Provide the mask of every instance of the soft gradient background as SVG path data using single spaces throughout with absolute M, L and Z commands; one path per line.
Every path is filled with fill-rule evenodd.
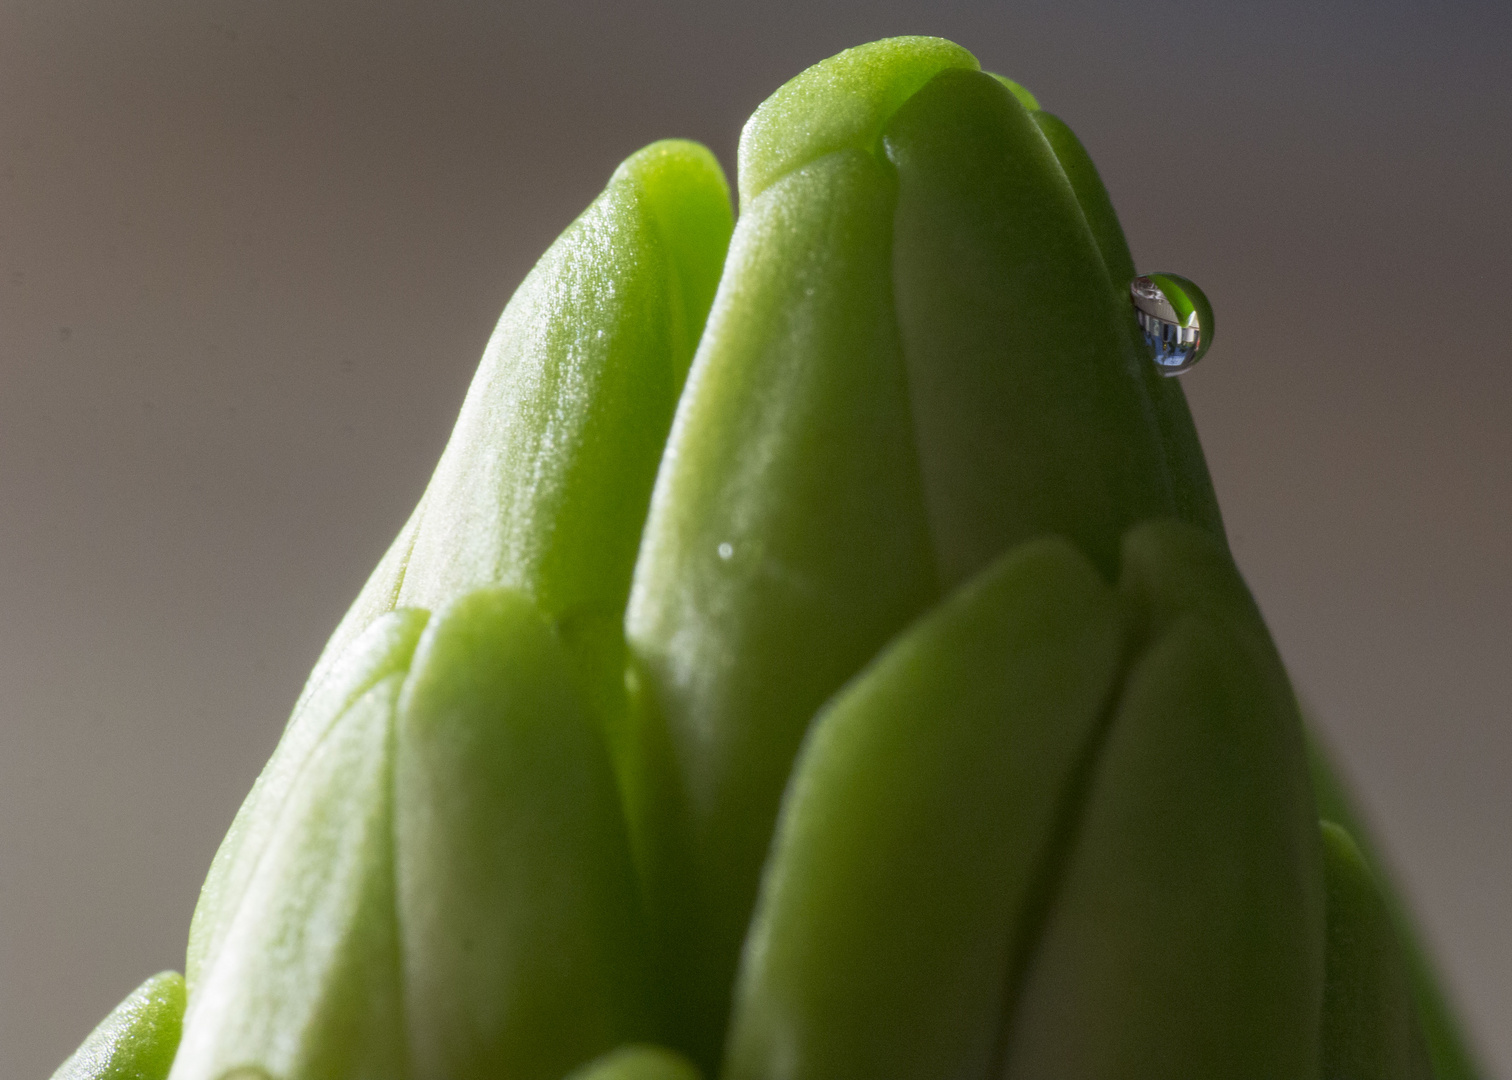
M 269 0 L 0 0 L 0 1077 L 41 1080 L 142 977 L 180 964 L 198 884 L 323 641 L 424 486 L 494 319 L 525 270 L 631 150 L 667 134 L 704 139 L 731 167 L 740 123 L 785 78 L 844 47 L 899 32 L 944 34 L 1030 88 L 1077 129 L 1101 167 L 1142 267 L 1182 272 L 1205 285 L 1218 311 L 1217 346 L 1186 382 L 1239 556 L 1303 692 L 1336 742 L 1417 905 L 1494 1074 L 1512 1078 L 1512 219 L 1512 20 L 1501 3 L 962 3 L 427 3 Z

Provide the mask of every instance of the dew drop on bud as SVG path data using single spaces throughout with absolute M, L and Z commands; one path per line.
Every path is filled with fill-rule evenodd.
M 1188 279 L 1168 273 L 1155 273 L 1134 278 L 1130 286 L 1136 316 L 1151 357 L 1163 375 L 1174 376 L 1188 370 L 1204 355 L 1211 343 L 1213 335 L 1212 308 L 1202 290 Z

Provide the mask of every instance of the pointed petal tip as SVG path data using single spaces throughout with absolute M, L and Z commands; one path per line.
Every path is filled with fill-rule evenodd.
M 740 141 L 738 177 L 743 206 L 787 173 L 823 155 L 848 146 L 873 152 L 886 122 L 899 106 L 942 70 L 949 68 L 980 69 L 976 58 L 961 46 L 939 37 L 909 36 L 883 39 L 843 51 L 811 67 L 783 85 L 757 108 L 743 129 Z
M 1025 109 L 1031 112 L 1041 111 L 1041 107 L 1035 95 L 1020 83 L 999 74 L 991 73 L 993 78 L 1006 87 Z
M 163 971 L 147 979 L 106 1016 L 75 1052 L 53 1074 L 52 1080 L 165 1080 L 180 1039 L 186 1000 L 185 982 L 182 975 L 174 971 Z

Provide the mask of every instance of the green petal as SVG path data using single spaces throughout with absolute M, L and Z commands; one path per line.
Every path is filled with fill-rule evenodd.
M 1292 761 L 1285 796 L 1294 802 L 1294 813 L 1313 818 L 1318 817 L 1311 780 L 1306 739 L 1295 695 L 1283 664 L 1259 611 L 1224 542 L 1205 529 L 1174 520 L 1155 520 L 1131 529 L 1124 539 L 1119 589 L 1138 620 L 1140 634 L 1146 641 L 1156 639 L 1186 615 L 1195 614 L 1222 625 L 1242 643 L 1257 671 L 1265 677 L 1268 697 L 1294 717 L 1279 732 L 1289 744 L 1288 753 Z
M 1105 266 L 1114 290 L 1125 289 L 1135 275 L 1135 265 L 1111 200 L 1090 157 L 1076 135 L 1058 116 L 1034 107 L 1030 114 L 1060 165 L 1075 195 Z
M 1485 1075 L 1468 1040 L 1430 954 L 1423 945 L 1417 922 L 1391 881 L 1388 867 L 1374 848 L 1366 825 L 1326 746 L 1314 730 L 1307 749 L 1319 814 L 1347 828 L 1358 852 L 1369 867 L 1375 886 L 1394 924 L 1395 937 L 1411 979 L 1417 1012 L 1437 1080 L 1478 1080 Z
M 1031 116 L 996 79 L 978 72 L 946 71 L 904 104 L 885 127 L 884 142 L 898 177 L 897 230 L 893 258 L 901 330 L 934 542 L 947 585 L 967 579 L 1003 550 L 1039 534 L 1066 534 L 1111 578 L 1116 573 L 1119 540 L 1130 524 L 1175 510 L 1151 400 L 1125 324 L 1130 317 L 1128 297 L 1113 289 L 1074 192 Z
M 567 1080 L 700 1080 L 701 1074 L 693 1064 L 681 1055 L 663 1047 L 647 1045 L 632 1045 L 616 1049 L 571 1073 Z
M 652 889 L 673 971 L 669 1002 L 679 1038 L 707 1070 L 716 1065 L 731 981 L 781 792 L 800 740 L 816 708 L 936 595 L 908 409 L 906 379 L 893 325 L 890 267 L 891 183 L 884 166 L 868 153 L 843 149 L 792 171 L 749 204 L 736 231 L 724 278 L 679 411 L 649 516 L 626 624 L 643 691 L 642 722 L 655 728 L 643 741 L 669 745 L 670 804 L 639 808 L 638 831 L 648 839 Z M 656 773 L 656 761 L 642 761 L 641 772 Z
M 295 777 L 221 942 L 208 960 L 192 995 L 172 1080 L 218 1080 L 234 1068 L 254 1067 L 279 1080 L 330 1080 L 334 1077 L 362 1076 L 366 1080 L 404 1080 L 408 1075 L 401 1006 L 392 849 L 391 766 L 393 723 L 402 674 L 391 674 L 358 698 L 326 732 Z
M 280 742 L 238 812 L 213 861 L 202 889 L 190 929 L 186 971 L 191 992 L 197 988 L 203 970 L 214 960 L 237 913 L 265 849 L 277 827 L 280 813 L 309 758 L 337 721 L 358 698 L 389 676 L 406 672 L 416 644 L 428 618 L 428 612 L 408 609 L 380 615 L 329 667 L 325 678 L 297 705 Z
M 1328 821 L 1322 822 L 1327 890 L 1327 936 L 1326 977 L 1322 1016 L 1321 1057 L 1323 1077 L 1353 1080 L 1434 1080 L 1409 980 L 1388 910 L 1360 851 L 1344 828 Z
M 1120 590 L 1140 616 L 1145 637 L 1154 638 L 1189 612 L 1226 624 L 1246 639 L 1272 671 L 1272 677 L 1283 683 L 1287 676 L 1255 602 L 1223 541 L 1208 531 L 1180 521 L 1167 519 L 1147 521 L 1129 530 L 1122 542 Z
M 817 720 L 790 785 L 738 984 L 726 1080 L 863 1080 L 985 1076 L 997 1047 L 1005 996 L 1018 969 L 1068 796 L 1108 706 L 1122 650 L 1122 619 L 1115 596 L 1087 560 L 1062 540 L 1033 541 L 1003 557 L 894 642 Z
M 1039 102 L 1033 93 L 1017 82 L 999 74 L 992 73 L 992 77 L 1008 89 L 1023 107 L 1033 113 L 1040 108 Z
M 1322 874 L 1316 820 L 1294 793 L 1304 784 L 1294 753 L 1295 710 L 1275 695 L 1267 672 L 1242 638 L 1223 624 L 1188 614 L 1178 619 L 1134 667 L 1096 767 L 1066 868 L 1012 1017 L 1003 1078 L 1010 1080 L 1149 1080 L 1153 1077 L 1273 1080 L 1316 1076 L 1324 936 Z
M 1129 296 L 1129 285 L 1135 275 L 1135 265 L 1110 198 L 1088 153 L 1069 127 L 1052 113 L 1040 111 L 1031 113 L 1072 186 L 1108 272 L 1111 286 L 1125 308 L 1124 327 L 1141 358 L 1145 347 Z M 1166 457 L 1177 517 L 1208 530 L 1222 540 L 1224 531 L 1216 497 L 1180 380 L 1164 377 L 1152 362 L 1140 364 L 1145 390 L 1153 404 Z
M 397 604 L 436 610 L 477 586 L 507 585 L 523 590 L 556 622 L 585 673 L 594 704 L 613 713 L 623 664 L 620 623 L 651 490 L 676 403 L 716 286 L 732 224 L 728 190 L 714 156 L 694 142 L 666 141 L 651 145 L 622 163 L 599 198 L 553 244 L 512 298 L 495 330 L 421 506 L 327 647 L 331 656 L 379 609 Z
M 977 60 L 967 51 L 945 39 L 929 37 L 894 37 L 849 49 L 803 71 L 764 101 L 743 127 L 739 151 L 739 185 L 743 213 L 755 198 L 787 174 L 836 150 L 850 149 L 871 153 L 876 150 L 884 124 L 896 109 L 939 72 L 948 68 L 977 69 Z
M 151 977 L 135 990 L 104 1019 L 53 1075 L 52 1080 L 166 1080 L 180 1040 L 186 997 L 185 981 L 180 974 L 169 971 Z
M 509 589 L 485 589 L 470 594 L 434 618 L 421 642 L 400 705 L 395 770 L 396 856 L 406 1004 L 417 1080 L 557 1080 L 575 1064 L 646 1032 L 643 998 L 647 993 L 636 887 L 609 754 L 577 686 L 567 655 L 527 598 Z

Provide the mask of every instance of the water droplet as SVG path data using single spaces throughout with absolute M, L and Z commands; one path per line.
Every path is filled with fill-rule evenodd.
M 1155 273 L 1134 278 L 1130 286 L 1135 312 L 1151 357 L 1165 376 L 1178 375 L 1195 365 L 1207 351 L 1213 338 L 1213 318 L 1211 306 L 1202 290 L 1188 279 L 1168 273 Z
M 718 545 L 717 551 L 720 559 L 728 561 L 733 555 L 733 545 L 728 542 L 723 542 Z

